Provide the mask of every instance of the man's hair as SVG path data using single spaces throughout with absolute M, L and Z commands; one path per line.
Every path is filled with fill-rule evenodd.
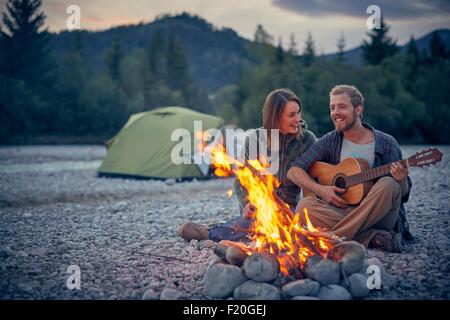
M 355 108 L 360 105 L 364 108 L 364 98 L 362 94 L 355 86 L 342 84 L 343 85 L 337 85 L 333 88 L 332 88 L 330 92 L 330 96 L 332 95 L 347 94 L 347 95 L 350 99 L 353 107 Z M 359 117 L 362 121 L 363 115 L 362 111 Z
M 353 107 L 355 108 L 360 105 L 364 107 L 364 98 L 360 91 L 354 86 L 348 85 L 338 85 L 333 88 L 332 88 L 330 92 L 330 96 L 332 95 L 347 94 L 351 101 Z
M 262 112 L 263 114 L 263 129 L 279 129 L 279 120 L 284 109 L 288 101 L 293 101 L 297 102 L 299 106 L 301 112 L 302 106 L 300 100 L 290 89 L 285 88 L 281 88 L 270 92 L 266 98 Z

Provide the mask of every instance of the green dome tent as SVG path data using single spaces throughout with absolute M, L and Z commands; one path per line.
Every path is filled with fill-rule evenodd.
M 202 121 L 202 131 L 213 128 L 218 129 L 223 125 L 223 119 L 180 107 L 165 107 L 150 111 L 134 114 L 130 117 L 128 121 L 118 134 L 106 142 L 108 149 L 107 154 L 98 170 L 99 176 L 131 176 L 145 178 L 184 178 L 203 177 L 202 171 L 192 160 L 192 164 L 175 164 L 171 159 L 172 148 L 181 142 L 171 140 L 172 133 L 175 129 L 182 128 L 189 131 L 191 139 L 191 153 L 194 154 L 194 121 Z

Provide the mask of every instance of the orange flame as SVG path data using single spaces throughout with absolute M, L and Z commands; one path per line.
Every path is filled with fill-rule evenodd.
M 254 243 L 253 251 L 268 252 L 277 257 L 282 273 L 286 275 L 303 267 L 308 257 L 314 255 L 319 255 L 326 257 L 328 251 L 340 240 L 331 233 L 315 228 L 310 221 L 306 207 L 303 211 L 305 226 L 301 224 L 300 213 L 293 214 L 288 205 L 281 200 L 276 194 L 276 189 L 279 185 L 279 181 L 274 176 L 264 172 L 267 165 L 256 160 L 249 160 L 244 164 L 239 162 L 227 155 L 224 145 L 220 143 L 212 147 L 203 145 L 201 150 L 211 153 L 211 161 L 215 169 L 215 175 L 222 177 L 230 176 L 234 174 L 241 184 L 247 191 L 247 200 L 256 206 L 254 223 L 251 232 Z M 198 135 L 203 138 L 203 134 Z

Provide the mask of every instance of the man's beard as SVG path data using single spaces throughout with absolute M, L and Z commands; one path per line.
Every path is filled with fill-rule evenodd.
M 334 122 L 336 132 L 342 133 L 348 130 L 349 130 L 355 125 L 356 121 L 356 117 L 357 117 L 356 113 L 354 113 L 350 123 L 346 123 L 345 125 L 341 127 L 337 127 L 336 122 Z

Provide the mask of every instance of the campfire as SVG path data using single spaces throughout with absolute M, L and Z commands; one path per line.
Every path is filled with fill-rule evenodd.
M 265 172 L 267 165 L 257 160 L 252 160 L 242 163 L 231 157 L 227 154 L 224 146 L 220 143 L 210 146 L 204 143 L 210 137 L 205 133 L 199 136 L 203 142 L 201 149 L 211 154 L 211 162 L 215 169 L 215 175 L 222 177 L 235 175 L 247 192 L 247 199 L 256 206 L 253 228 L 249 230 L 236 229 L 240 231 L 248 231 L 252 238 L 251 244 L 241 248 L 248 254 L 255 252 L 267 253 L 274 256 L 278 260 L 281 272 L 286 276 L 298 273 L 303 267 L 308 257 L 314 255 L 326 257 L 330 249 L 343 240 L 329 232 L 314 227 L 309 220 L 307 209 L 303 210 L 305 225 L 301 225 L 300 213 L 294 214 L 290 209 L 277 195 L 275 191 L 279 184 L 275 177 Z
M 217 176 L 224 177 L 235 176 L 247 192 L 247 200 L 256 206 L 252 227 L 246 230 L 236 227 L 236 231 L 247 231 L 251 239 L 246 243 L 223 240 L 216 245 L 214 252 L 217 256 L 217 260 L 211 264 L 204 277 L 206 295 L 215 298 L 226 298 L 231 295 L 236 299 L 322 299 L 341 299 L 364 298 L 369 292 L 368 265 L 376 265 L 382 269 L 382 281 L 385 285 L 389 276 L 384 270 L 379 260 L 368 259 L 365 247 L 354 241 L 345 241 L 327 230 L 318 228 L 312 225 L 306 209 L 301 212 L 293 213 L 287 204 L 282 201 L 275 191 L 280 184 L 273 175 L 267 174 L 267 164 L 262 161 L 252 160 L 242 163 L 228 155 L 222 143 L 205 144 L 211 138 L 206 132 L 197 135 L 203 142 L 197 147 L 200 151 L 209 155 Z

